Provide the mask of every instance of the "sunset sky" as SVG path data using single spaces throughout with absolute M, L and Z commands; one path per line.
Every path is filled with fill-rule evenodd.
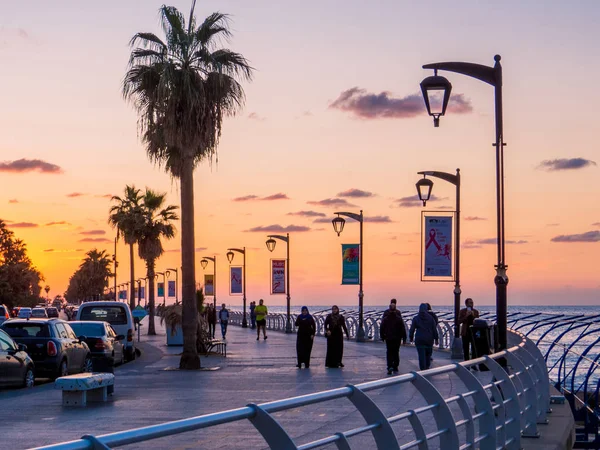
M 454 171 L 459 166 L 462 176 L 462 291 L 480 304 L 494 304 L 495 222 L 495 171 L 493 90 L 488 84 L 447 72 L 455 97 L 438 129 L 425 112 L 418 83 L 433 72 L 421 69 L 422 64 L 443 61 L 468 61 L 492 66 L 495 53 L 502 55 L 504 90 L 506 212 L 509 305 L 540 304 L 598 304 L 600 288 L 596 258 L 600 245 L 598 110 L 600 92 L 592 82 L 599 74 L 600 4 L 596 0 L 535 2 L 509 1 L 418 2 L 400 1 L 332 1 L 200 0 L 195 11 L 199 20 L 216 10 L 231 14 L 233 38 L 227 46 L 247 57 L 256 70 L 253 82 L 245 85 L 247 99 L 243 112 L 225 121 L 217 162 L 195 170 L 196 279 L 202 282 L 201 256 L 218 256 L 217 300 L 239 307 L 242 297 L 229 296 L 227 247 L 247 247 L 247 300 L 265 299 L 268 304 L 284 304 L 285 296 L 269 296 L 269 258 L 286 257 L 283 242 L 270 254 L 264 244 L 270 230 L 291 234 L 291 292 L 293 304 L 357 304 L 357 286 L 341 286 L 341 244 L 358 242 L 358 224 L 350 221 L 339 239 L 331 226 L 334 211 L 365 211 L 364 284 L 366 304 L 382 305 L 392 297 L 409 306 L 425 300 L 437 305 L 452 304 L 452 284 L 420 282 L 421 203 L 414 201 L 418 170 Z M 30 256 L 51 287 L 50 295 L 62 294 L 86 251 L 95 247 L 113 252 L 114 232 L 107 223 L 111 195 L 121 195 L 126 184 L 168 192 L 169 204 L 179 204 L 178 183 L 149 161 L 138 138 L 136 111 L 121 97 L 121 83 L 127 67 L 130 38 L 138 31 L 161 33 L 158 20 L 159 0 L 97 1 L 32 1 L 7 3 L 0 18 L 0 96 L 0 216 L 28 246 Z M 454 205 L 454 186 L 439 180 L 432 190 L 437 199 L 425 209 L 449 211 Z M 167 253 L 157 262 L 157 270 L 180 266 L 179 237 L 164 243 Z M 127 281 L 129 268 L 127 248 L 118 243 L 118 283 Z M 169 2 L 189 15 L 190 0 Z M 136 260 L 136 276 L 145 277 L 145 266 Z

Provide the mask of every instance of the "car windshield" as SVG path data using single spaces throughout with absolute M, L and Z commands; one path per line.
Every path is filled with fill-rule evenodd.
M 127 324 L 127 316 L 124 307 L 118 306 L 82 306 L 79 320 L 86 321 L 105 321 L 113 325 L 122 325 Z
M 69 324 L 74 331 L 77 336 L 94 337 L 99 337 L 104 336 L 105 332 L 104 325 L 102 324 L 91 323 L 71 322 Z
M 0 306 L 0 316 L 4 316 L 6 315 L 6 311 L 4 307 L 2 306 Z
M 47 324 L 43 323 L 34 323 L 30 322 L 24 323 L 17 323 L 10 321 L 6 321 L 2 326 L 3 330 L 13 338 L 42 337 L 46 338 L 50 337 L 49 330 Z

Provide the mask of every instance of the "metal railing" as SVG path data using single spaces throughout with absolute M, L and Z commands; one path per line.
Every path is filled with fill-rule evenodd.
M 467 449 L 521 449 L 521 438 L 538 436 L 537 424 L 546 422 L 546 416 L 549 406 L 549 383 L 544 358 L 538 347 L 521 333 L 511 331 L 511 337 L 517 344 L 507 350 L 473 360 L 378 380 L 261 404 L 252 404 L 236 409 L 125 431 L 98 436 L 85 436 L 79 440 L 38 448 L 48 450 L 78 450 L 116 447 L 224 424 L 247 420 L 253 425 L 271 449 L 304 450 L 321 448 L 334 443 L 338 449 L 349 450 L 353 437 L 371 435 L 378 450 L 406 450 L 411 448 L 426 449 L 433 444 L 444 450 Z M 303 444 L 297 443 L 274 417 L 274 413 L 331 401 L 338 399 L 347 399 L 364 419 L 365 424 L 349 430 L 339 431 Z M 367 393 L 400 385 L 413 385 L 426 404 L 388 417 Z M 460 392 L 444 398 L 432 381 L 437 376 L 452 377 L 452 385 L 461 386 Z M 415 437 L 404 443 L 398 442 L 393 425 L 408 422 Z M 476 372 L 469 369 L 484 367 L 488 370 L 489 380 L 480 380 L 486 372 Z M 435 431 L 427 431 L 430 414 L 435 424 Z M 506 371 L 502 364 L 507 364 Z

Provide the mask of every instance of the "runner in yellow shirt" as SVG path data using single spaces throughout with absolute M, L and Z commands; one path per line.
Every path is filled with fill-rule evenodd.
M 266 330 L 266 317 L 268 312 L 263 299 L 259 299 L 259 305 L 255 307 L 254 312 L 256 316 L 257 334 L 257 342 L 260 337 L 260 331 L 262 327 L 264 339 L 265 340 L 267 339 Z

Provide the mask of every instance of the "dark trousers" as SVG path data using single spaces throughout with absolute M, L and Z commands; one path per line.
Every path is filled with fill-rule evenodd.
M 417 343 L 416 347 L 418 352 L 419 366 L 420 370 L 425 370 L 430 368 L 431 362 L 431 358 L 433 350 L 433 346 L 418 345 Z
M 386 351 L 387 364 L 387 368 L 390 369 L 398 370 L 399 360 L 400 340 L 385 339 L 386 345 L 387 353 Z
M 221 321 L 221 327 L 222 337 L 225 338 L 226 336 L 227 329 L 228 323 L 228 321 Z
M 216 324 L 214 323 L 209 322 L 208 324 L 209 326 L 209 334 L 213 339 L 215 336 L 215 332 Z
M 252 314 L 250 315 L 251 319 L 251 328 L 254 329 L 256 328 L 256 315 Z
M 476 357 L 476 354 L 472 337 L 468 331 L 466 336 L 462 336 L 462 340 L 464 360 L 466 361 Z

